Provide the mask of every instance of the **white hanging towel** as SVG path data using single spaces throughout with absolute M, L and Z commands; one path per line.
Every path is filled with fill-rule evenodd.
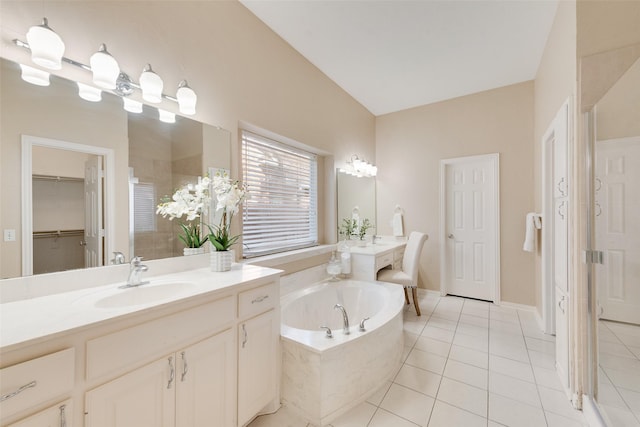
M 402 213 L 400 212 L 395 212 L 393 216 L 392 221 L 393 236 L 395 237 L 399 237 L 404 236 L 403 225 L 403 220 Z
M 541 220 L 541 216 L 539 214 L 531 212 L 526 215 L 525 226 L 525 240 L 523 246 L 523 250 L 526 251 L 531 252 L 535 251 L 536 244 L 536 230 L 542 228 Z

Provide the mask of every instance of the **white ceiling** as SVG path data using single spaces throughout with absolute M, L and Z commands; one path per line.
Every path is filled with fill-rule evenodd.
M 305 0 L 240 0 L 248 9 L 318 68 L 375 115 L 379 115 L 534 79 L 555 14 L 558 0 Z

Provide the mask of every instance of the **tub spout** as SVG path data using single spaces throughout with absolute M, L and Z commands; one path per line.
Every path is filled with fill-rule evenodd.
M 333 309 L 340 310 L 341 310 L 343 318 L 344 328 L 343 327 L 344 334 L 348 334 L 350 333 L 349 326 L 349 322 L 347 313 L 344 307 L 340 304 L 336 304 Z

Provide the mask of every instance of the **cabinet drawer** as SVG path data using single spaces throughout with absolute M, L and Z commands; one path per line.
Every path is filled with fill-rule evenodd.
M 190 344 L 220 330 L 234 319 L 233 297 L 230 296 L 193 308 L 138 325 L 87 341 L 87 380 L 93 380 L 113 376 L 146 363 L 160 355 L 174 351 L 181 346 Z
M 69 392 L 73 389 L 75 380 L 74 376 L 75 370 L 75 352 L 73 348 L 64 350 L 4 368 L 0 372 L 0 389 L 3 400 L 0 404 L 0 412 L 3 418 L 7 417 L 29 408 L 33 407 Z
M 41 411 L 20 421 L 9 425 L 8 427 L 32 427 L 55 426 L 61 426 L 72 427 L 73 410 L 72 409 L 72 401 L 69 399 L 65 401 Z
M 240 318 L 246 318 L 266 311 L 278 305 L 279 293 L 278 283 L 274 282 L 272 283 L 239 293 L 238 304 L 238 312 Z
M 377 271 L 384 267 L 393 265 L 393 253 L 386 253 L 388 254 L 383 254 L 376 257 L 375 269 Z

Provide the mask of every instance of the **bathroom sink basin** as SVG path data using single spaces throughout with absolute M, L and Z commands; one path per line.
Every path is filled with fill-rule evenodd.
M 108 295 L 98 299 L 95 303 L 95 307 L 106 308 L 115 308 L 154 303 L 167 299 L 178 297 L 190 293 L 195 287 L 195 283 L 185 282 L 176 282 L 156 283 L 152 283 L 130 288 L 119 288 L 117 293 Z

